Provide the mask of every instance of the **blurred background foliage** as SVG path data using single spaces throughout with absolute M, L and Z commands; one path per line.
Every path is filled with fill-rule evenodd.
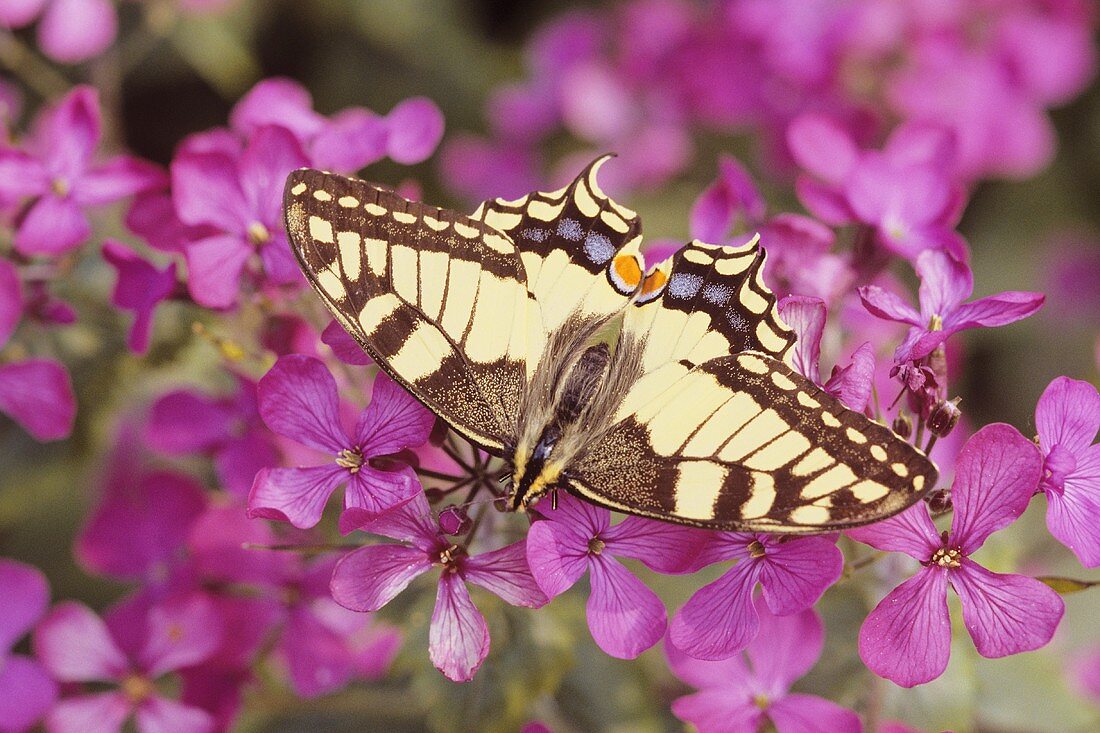
M 359 104 L 383 113 L 408 95 L 427 95 L 443 109 L 449 132 L 485 130 L 484 103 L 492 87 L 522 76 L 524 42 L 540 23 L 572 7 L 597 7 L 602 4 L 537 0 L 244 0 L 213 16 L 176 16 L 166 1 L 122 4 L 122 42 L 78 72 L 45 66 L 21 81 L 30 86 L 29 107 L 81 80 L 102 90 L 109 143 L 165 165 L 184 135 L 224 123 L 232 104 L 259 79 L 284 75 L 302 81 L 323 113 Z M 492 652 L 476 681 L 460 686 L 446 681 L 426 662 L 426 640 L 412 633 L 393 673 L 384 683 L 354 686 L 340 695 L 304 702 L 275 686 L 250 699 L 240 731 L 318 731 L 515 730 L 523 721 L 539 718 L 558 731 L 663 731 L 683 728 L 669 713 L 669 701 L 686 690 L 668 674 L 659 649 L 632 663 L 609 658 L 594 646 L 584 626 L 583 591 L 556 599 L 553 615 L 512 609 L 483 592 L 478 599 L 494 632 Z M 959 229 L 972 246 L 977 296 L 1008 289 L 1047 291 L 1047 308 L 1025 323 L 965 337 L 967 368 L 958 389 L 973 425 L 1002 420 L 1034 435 L 1033 406 L 1044 386 L 1058 374 L 1097 379 L 1100 203 L 1100 83 L 1053 115 L 1060 143 L 1054 164 L 1030 180 L 983 182 L 974 192 Z M 144 358 L 133 357 L 123 346 L 124 325 L 107 303 L 112 277 L 102 262 L 88 257 L 60 294 L 74 299 L 82 320 L 54 335 L 71 366 L 80 410 L 71 440 L 39 445 L 8 421 L 0 422 L 0 554 L 38 564 L 51 580 L 54 598 L 78 598 L 100 608 L 119 596 L 122 588 L 84 574 L 73 561 L 71 546 L 119 417 L 169 387 L 209 383 L 219 364 L 219 349 L 191 331 L 196 312 L 171 304 L 158 315 L 154 349 Z M 819 604 L 829 630 L 822 662 L 798 686 L 851 706 L 872 695 L 886 715 L 929 730 L 1046 732 L 1100 730 L 1100 713 L 1068 686 L 1066 663 L 1097 638 L 1100 590 L 1067 596 L 1067 614 L 1055 642 L 1040 652 L 999 660 L 980 660 L 965 637 L 956 647 L 946 676 L 916 690 L 902 690 L 867 673 L 854 653 L 859 626 L 871 600 L 841 584 Z M 648 237 L 686 238 L 690 204 L 714 176 L 718 152 L 732 152 L 762 181 L 773 211 L 801 211 L 789 184 L 762 170 L 751 137 L 702 137 L 691 168 L 668 185 L 635 193 L 627 203 L 641 213 Z M 995 569 L 1017 565 L 1027 572 L 1100 580 L 1100 571 L 1085 571 L 1042 529 L 1043 501 L 1038 498 L 1022 521 L 989 542 L 980 559 Z M 433 159 L 411 170 L 424 187 L 424 199 L 442 205 L 466 205 L 443 186 Z M 634 567 L 673 609 L 702 583 L 655 575 Z M 432 593 L 425 592 L 412 605 L 392 606 L 382 615 L 415 621 L 425 638 Z M 1055 276 L 1068 251 L 1095 267 L 1075 280 Z M 368 177 L 395 185 L 409 170 L 383 161 L 367 170 Z M 102 217 L 96 236 L 117 235 L 117 210 Z

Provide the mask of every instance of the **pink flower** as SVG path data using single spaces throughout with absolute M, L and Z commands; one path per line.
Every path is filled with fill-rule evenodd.
M 611 512 L 575 498 L 562 491 L 558 493 L 556 509 L 540 504 L 537 511 L 546 518 L 534 523 L 528 533 L 527 559 L 538 585 L 549 598 L 556 597 L 574 585 L 588 571 L 592 589 L 587 602 L 588 627 L 596 644 L 610 656 L 627 659 L 634 658 L 658 642 L 664 634 L 667 622 L 666 610 L 660 599 L 617 560 L 616 556 L 636 558 L 655 569 L 673 572 L 684 568 L 701 542 L 702 533 L 667 524 L 631 516 L 611 527 Z
M 213 720 L 207 712 L 163 696 L 155 684 L 161 677 L 203 661 L 217 649 L 222 637 L 222 624 L 212 604 L 200 595 L 138 610 L 120 606 L 108 614 L 106 623 L 81 603 L 71 602 L 59 603 L 39 625 L 34 635 L 34 653 L 57 680 L 64 683 L 106 683 L 114 686 L 110 691 L 66 696 L 47 715 L 46 726 L 53 733 L 85 733 L 93 726 L 104 733 L 117 733 L 131 714 L 135 716 L 138 733 L 159 733 L 166 730 L 184 730 L 195 733 L 206 733 L 213 730 Z
M 133 157 L 117 156 L 97 165 L 93 158 L 101 136 L 98 93 L 93 88 L 81 85 L 66 95 L 58 104 L 44 112 L 37 119 L 34 133 L 26 143 L 26 150 L 0 147 L 0 200 L 29 200 L 26 212 L 20 219 L 14 242 L 17 250 L 26 255 L 56 256 L 77 247 L 91 235 L 91 226 L 83 210 L 114 202 L 140 192 L 163 186 L 166 178 L 159 168 Z
M 1084 567 L 1100 567 L 1100 527 L 1095 519 L 1100 513 L 1100 444 L 1093 443 L 1100 428 L 1100 395 L 1092 384 L 1062 376 L 1052 381 L 1041 396 L 1036 407 L 1035 419 L 1040 448 L 1044 458 L 1042 489 L 1048 498 L 1047 525 L 1052 535 L 1074 552 Z
M 71 433 L 75 417 L 76 405 L 68 373 L 60 363 L 44 359 L 29 359 L 0 365 L 0 412 L 10 416 L 38 441 L 61 440 Z M 7 260 L 0 259 L 0 350 L 4 347 L 22 318 L 24 310 L 24 297 L 18 270 Z
M 821 385 L 820 366 L 820 343 L 824 330 L 826 315 L 825 303 L 817 298 L 798 296 L 788 296 L 778 303 L 779 314 L 798 336 L 793 356 L 795 367 L 802 375 Z M 871 398 L 875 366 L 873 350 L 870 342 L 866 342 L 853 353 L 848 366 L 834 365 L 830 379 L 822 385 L 826 391 L 842 400 L 850 409 L 860 412 L 865 410 Z
M 979 327 L 992 327 L 1010 324 L 1034 314 L 1042 305 L 1046 296 L 1036 292 L 1007 291 L 966 303 L 973 290 L 973 275 L 968 265 L 945 252 L 929 251 L 917 257 L 916 270 L 921 280 L 919 292 L 920 313 L 894 294 L 876 285 L 861 286 L 859 294 L 865 308 L 879 318 L 911 325 L 905 341 L 895 351 L 894 362 L 915 361 L 924 358 L 956 332 Z
M 118 276 L 111 300 L 112 304 L 121 309 L 133 311 L 136 315 L 127 340 L 129 348 L 136 353 L 143 354 L 147 352 L 155 307 L 174 293 L 176 286 L 176 263 L 172 262 L 164 270 L 159 270 L 151 263 L 116 241 L 108 240 L 103 246 L 103 258 L 117 270 Z
M 748 172 L 732 156 L 724 155 L 719 160 L 719 176 L 696 200 L 692 208 L 690 218 L 690 232 L 692 237 L 708 243 L 723 243 L 742 217 L 750 231 L 760 224 L 766 212 L 766 203 Z
M 744 652 L 719 661 L 705 661 L 694 658 L 677 649 L 674 644 L 665 644 L 672 672 L 689 685 L 699 688 L 699 692 L 673 700 L 673 713 L 702 733 L 723 733 L 727 731 L 754 733 L 763 729 L 769 720 L 778 733 L 860 733 L 862 726 L 856 713 L 820 697 L 790 692 L 791 685 L 815 664 L 822 652 L 824 643 L 823 624 L 814 610 L 808 609 L 785 616 L 775 616 L 763 601 L 757 598 L 754 613 L 759 614 L 760 631 Z
M 840 576 L 843 568 L 843 556 L 835 544 L 835 537 L 788 538 L 774 535 L 714 532 L 695 557 L 694 568 L 700 568 L 718 561 L 733 559 L 738 562 L 720 578 L 698 590 L 674 616 L 669 631 L 669 639 L 677 648 L 698 659 L 718 660 L 730 657 L 746 647 L 758 635 L 759 617 L 753 601 L 753 590 L 760 583 L 763 598 L 772 613 L 785 616 L 810 608 Z
M 948 584 L 959 594 L 965 625 L 982 657 L 996 658 L 1040 648 L 1050 641 L 1065 610 L 1062 600 L 1052 589 L 1037 580 L 1019 575 L 993 573 L 970 559 L 990 535 L 1012 523 L 1026 508 L 1040 481 L 1042 460 L 1036 447 L 1011 426 L 993 423 L 976 432 L 958 454 L 951 496 L 955 507 L 950 530 L 940 535 L 923 503 L 880 523 L 846 532 L 851 537 L 881 550 L 903 552 L 921 562 L 922 570 L 889 593 L 864 621 L 859 638 L 860 657 L 873 672 L 907 688 L 938 678 L 947 666 L 950 648 L 951 628 L 946 598 Z
M 490 637 L 485 619 L 473 604 L 466 583 L 472 583 L 487 589 L 512 605 L 538 608 L 548 601 L 528 569 L 523 541 L 477 555 L 469 555 L 466 547 L 454 544 L 441 532 L 423 493 L 418 493 L 413 499 L 358 527 L 364 531 L 399 540 L 404 544 L 367 545 L 351 552 L 338 562 L 331 581 L 332 596 L 341 605 L 355 611 L 376 611 L 384 606 L 406 588 L 413 579 L 436 567 L 441 569 L 429 635 L 429 650 L 432 663 L 453 682 L 471 680 L 489 652 Z
M 860 150 L 848 132 L 825 115 L 806 113 L 795 119 L 788 128 L 787 141 L 795 160 L 808 173 L 799 176 L 796 187 L 800 200 L 816 216 L 828 223 L 838 225 L 855 221 L 873 227 L 877 242 L 887 250 L 911 259 L 925 249 L 944 249 L 964 257 L 965 244 L 953 229 L 958 217 L 961 192 L 954 187 L 950 174 L 954 158 L 954 141 L 949 132 L 926 125 L 904 124 L 893 132 L 881 152 Z
M 118 22 L 114 6 L 109 0 L 10 0 L 0 4 L 0 27 L 18 28 L 29 24 L 38 18 L 38 41 L 42 51 L 55 60 L 64 63 L 76 63 L 98 56 L 113 42 L 116 36 Z
M 298 142 L 285 128 L 272 126 L 258 130 L 238 157 L 221 150 L 183 149 L 171 164 L 173 195 L 179 220 L 189 226 L 209 228 L 210 233 L 186 246 L 189 291 L 196 302 L 209 308 L 230 308 L 240 298 L 240 282 L 253 253 L 258 252 L 261 267 L 248 269 L 250 280 L 277 285 L 298 285 L 304 282 L 289 246 L 282 220 L 281 200 L 284 182 L 290 171 L 310 165 Z
M 260 415 L 273 432 L 332 456 L 331 464 L 304 468 L 265 468 L 256 477 L 248 500 L 249 516 L 288 521 L 298 528 L 316 526 L 331 493 L 342 484 L 347 484 L 341 526 L 344 532 L 422 493 L 413 470 L 407 466 L 388 471 L 374 467 L 370 460 L 425 443 L 434 422 L 434 416 L 387 376 L 380 374 L 374 380 L 371 403 L 361 412 L 350 434 L 341 423 L 337 384 L 323 363 L 312 357 L 284 355 L 260 381 L 258 390 Z
M 54 703 L 58 694 L 57 685 L 39 663 L 25 656 L 12 654 L 11 649 L 45 613 L 49 602 L 49 587 L 45 578 L 36 568 L 0 557 L 0 596 L 5 600 L 0 606 L 0 690 L 4 691 L 0 698 L 0 733 L 22 733 L 32 727 Z
M 161 396 L 152 406 L 144 433 L 144 442 L 153 450 L 171 456 L 184 456 L 199 453 L 212 457 L 220 485 L 229 492 L 242 499 L 247 497 L 257 473 L 265 467 L 275 464 L 280 458 L 273 436 L 262 421 L 258 409 L 255 383 L 240 375 L 234 375 L 237 387 L 234 393 L 222 398 L 211 397 L 187 390 L 178 390 Z
M 329 119 L 314 111 L 308 90 L 290 79 L 272 78 L 259 82 L 235 106 L 230 117 L 231 128 L 245 137 L 251 137 L 262 127 L 272 125 L 284 127 L 296 137 L 306 151 L 314 167 L 339 171 L 354 172 L 387 156 L 403 165 L 419 163 L 428 158 L 436 148 L 443 134 L 444 122 L 442 114 L 434 103 L 422 96 L 401 101 L 384 118 L 364 108 L 348 108 Z

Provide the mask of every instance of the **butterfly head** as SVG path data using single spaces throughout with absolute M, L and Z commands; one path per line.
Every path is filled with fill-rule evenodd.
M 514 468 L 512 478 L 513 492 L 509 498 L 509 509 L 523 513 L 529 505 L 533 504 L 557 485 L 563 470 L 563 463 L 554 456 L 554 448 L 557 443 L 559 436 L 552 426 L 547 428 L 533 448 L 522 444 L 517 447 L 513 460 Z

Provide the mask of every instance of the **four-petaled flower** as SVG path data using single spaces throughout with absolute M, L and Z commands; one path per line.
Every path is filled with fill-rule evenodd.
M 745 648 L 757 636 L 759 620 L 753 601 L 753 590 L 760 583 L 763 599 L 776 615 L 788 615 L 811 607 L 840 576 L 843 568 L 843 556 L 832 537 L 789 538 L 773 535 L 724 532 L 710 533 L 695 558 L 692 569 L 698 569 L 715 562 L 732 559 L 738 562 L 717 580 L 698 590 L 675 615 L 670 626 L 669 638 L 676 647 L 696 658 L 712 660 L 724 659 Z
M 80 86 L 39 117 L 33 134 L 25 143 L 25 151 L 0 145 L 0 202 L 28 200 L 28 207 L 21 219 L 14 239 L 15 249 L 26 255 L 56 256 L 77 247 L 91 235 L 91 225 L 84 212 L 86 208 L 109 204 L 137 193 L 166 185 L 166 175 L 154 165 L 130 156 L 118 156 L 97 164 L 93 158 L 101 136 L 101 126 L 98 95 L 94 87 Z
M 1064 604 L 1055 591 L 1037 580 L 1019 575 L 992 573 L 971 558 L 990 535 L 1012 523 L 1025 510 L 1040 481 L 1042 460 L 1036 447 L 1011 426 L 993 423 L 977 432 L 959 452 L 951 496 L 954 508 L 950 531 L 938 532 L 924 502 L 880 523 L 849 531 L 848 536 L 881 550 L 903 552 L 921 562 L 922 570 L 889 593 L 865 620 L 859 635 L 859 655 L 874 673 L 908 688 L 940 677 L 948 664 L 951 630 L 946 593 L 949 584 L 961 598 L 964 623 L 981 655 L 992 658 L 1038 649 L 1049 642 L 1063 614 Z
M 208 712 L 164 696 L 157 684 L 159 678 L 203 661 L 217 650 L 222 638 L 222 623 L 214 608 L 206 598 L 196 595 L 149 607 L 132 600 L 110 611 L 105 622 L 88 607 L 75 601 L 58 604 L 34 631 L 33 644 L 36 655 L 57 680 L 64 683 L 108 683 L 115 687 L 109 691 L 66 696 L 46 714 L 46 727 L 53 733 L 85 733 L 89 730 L 117 733 L 133 713 L 139 733 L 184 730 L 195 733 L 213 731 L 214 721 Z
M 966 329 L 1007 325 L 1032 315 L 1042 306 L 1046 296 L 1036 292 L 1007 291 L 966 303 L 973 290 L 973 275 L 967 264 L 944 252 L 928 251 L 920 254 L 916 262 L 916 270 L 921 280 L 919 291 L 920 312 L 894 294 L 876 285 L 861 286 L 859 293 L 864 306 L 877 317 L 910 325 L 909 334 L 893 355 L 896 362 L 916 361 L 927 356 L 953 334 Z
M 588 571 L 592 588 L 587 603 L 588 625 L 594 640 L 609 655 L 620 658 L 633 658 L 657 643 L 664 634 L 667 622 L 666 608 L 658 597 L 614 557 L 619 556 L 638 559 L 653 569 L 674 572 L 684 569 L 700 545 L 699 533 L 670 524 L 629 517 L 617 525 L 611 526 L 611 513 L 559 491 L 554 509 L 548 498 L 538 505 L 538 513 L 545 518 L 534 523 L 528 532 L 527 547 L 528 562 L 540 588 L 552 598 L 566 591 Z
M 370 461 L 425 443 L 436 418 L 384 373 L 374 379 L 371 402 L 360 414 L 353 430 L 349 434 L 341 420 L 339 396 L 335 380 L 320 359 L 298 355 L 283 356 L 258 384 L 259 411 L 267 426 L 276 433 L 334 457 L 329 464 L 311 467 L 263 469 L 255 478 L 248 501 L 249 516 L 288 521 L 296 527 L 307 528 L 317 524 L 330 495 L 342 483 L 347 485 L 340 527 L 344 532 L 423 492 L 411 467 L 404 465 L 394 470 L 377 469 Z
M 859 717 L 853 712 L 821 697 L 790 692 L 790 686 L 816 663 L 823 651 L 824 633 L 822 622 L 814 610 L 808 609 L 785 616 L 775 616 L 762 599 L 756 598 L 754 613 L 759 615 L 759 633 L 743 652 L 719 661 L 698 660 L 666 642 L 666 650 L 672 671 L 685 682 L 700 689 L 696 693 L 673 700 L 672 710 L 677 717 L 693 725 L 701 733 L 758 732 L 768 720 L 779 733 L 859 733 L 862 729 Z
M 1093 443 L 1100 428 L 1100 394 L 1092 384 L 1062 376 L 1052 381 L 1038 401 L 1035 417 L 1040 449 L 1044 457 L 1044 473 L 1040 487 L 1046 494 L 1048 506 L 1047 525 L 1051 534 L 1074 552 L 1084 567 L 1100 567 L 1100 444 Z
M 357 527 L 364 531 L 398 540 L 405 544 L 382 544 L 365 546 L 351 552 L 339 561 L 332 576 L 331 592 L 337 602 L 353 611 L 375 611 L 383 607 L 409 585 L 412 580 L 436 567 L 440 569 L 435 606 L 429 630 L 429 651 L 432 662 L 445 676 L 454 681 L 466 681 L 472 678 L 488 654 L 490 639 L 485 619 L 472 602 L 466 583 L 472 583 L 490 591 L 512 605 L 536 608 L 545 604 L 547 599 L 529 570 L 523 541 L 476 555 L 470 555 L 466 547 L 454 543 L 444 535 L 421 492 L 411 501 Z
M 176 288 L 176 263 L 172 262 L 162 270 L 130 249 L 112 239 L 104 243 L 102 251 L 105 260 L 116 269 L 118 276 L 111 301 L 119 309 L 132 311 L 136 314 L 127 339 L 127 346 L 135 353 L 144 354 L 148 349 L 154 314 L 157 305 L 171 296 Z
M 39 662 L 22 655 L 12 654 L 11 649 L 45 613 L 49 602 L 49 587 L 45 578 L 38 569 L 10 560 L 0 558 L 0 624 L 0 696 L 0 733 L 21 733 L 31 728 L 53 704 L 58 694 L 57 685 Z

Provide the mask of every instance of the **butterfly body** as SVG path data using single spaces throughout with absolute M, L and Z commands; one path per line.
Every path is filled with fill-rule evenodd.
M 296 171 L 288 180 L 284 202 L 289 236 L 301 266 L 332 313 L 383 369 L 466 439 L 509 463 L 512 481 L 511 508 L 521 511 L 554 489 L 564 489 L 594 503 L 628 513 L 713 529 L 818 533 L 866 523 L 900 511 L 931 489 L 937 473 L 925 456 L 884 427 L 849 409 L 794 370 L 784 361 L 795 336 L 776 316 L 775 299 L 760 277 L 766 255 L 755 241 L 736 248 L 692 242 L 671 258 L 646 270 L 639 248 L 641 227 L 636 215 L 605 196 L 595 182 L 600 159 L 563 190 L 485 203 L 471 216 L 410 201 L 368 183 L 311 170 Z

